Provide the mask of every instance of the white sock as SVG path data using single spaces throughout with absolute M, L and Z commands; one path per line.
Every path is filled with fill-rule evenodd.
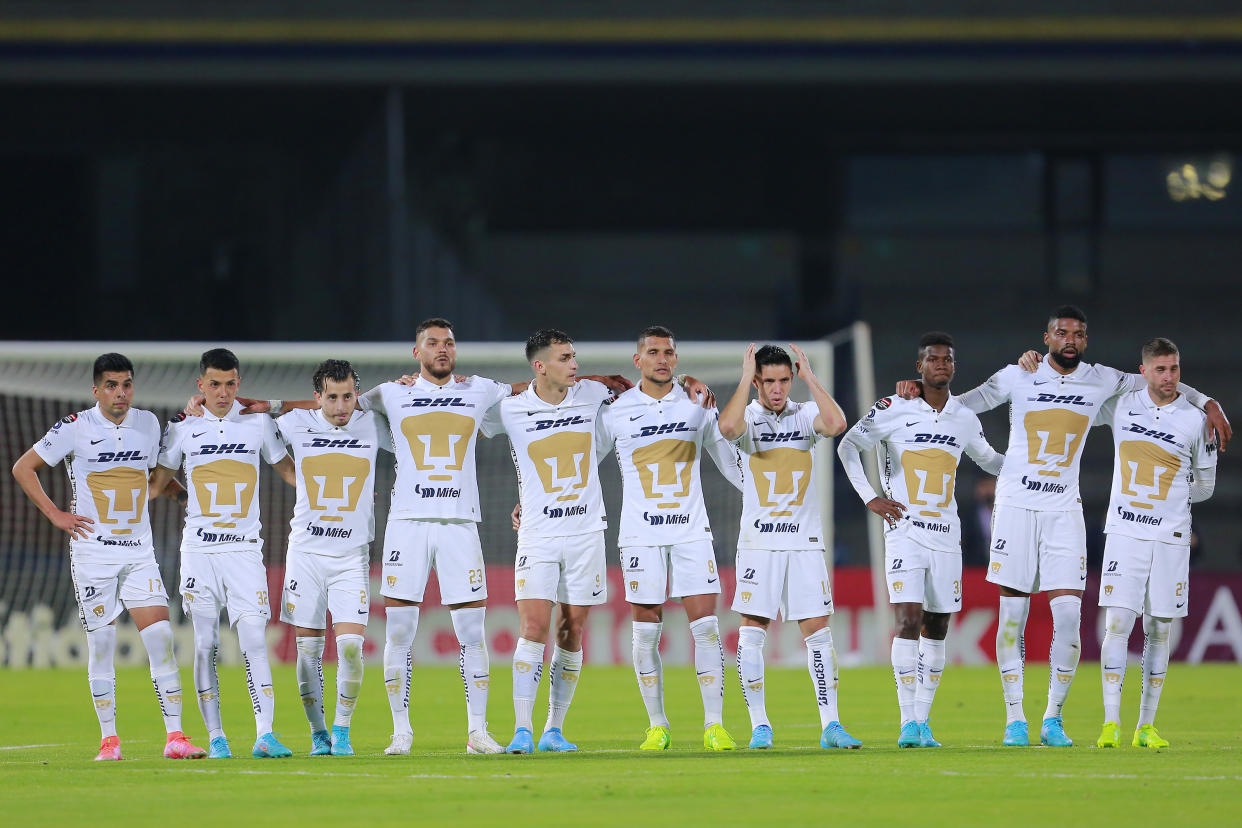
M 640 693 L 648 713 L 650 726 L 670 726 L 664 710 L 662 664 L 659 652 L 659 645 L 662 628 L 662 622 L 643 622 L 633 621 L 632 626 L 632 651 L 634 667 Z
M 340 634 L 336 638 L 338 666 L 336 679 L 337 691 L 337 701 L 333 726 L 349 728 L 364 677 L 364 636 L 360 634 Z
M 697 677 L 704 709 L 704 729 L 723 722 L 723 681 L 724 659 L 717 617 L 713 615 L 702 617 L 689 625 L 694 643 L 694 658 Z
M 1161 619 L 1145 616 L 1144 623 L 1145 639 L 1142 664 L 1143 677 L 1138 726 L 1154 724 L 1160 697 L 1165 681 L 1170 655 L 1170 641 L 1171 619 Z
M 826 728 L 829 723 L 839 720 L 837 700 L 837 660 L 830 630 L 827 626 L 804 639 L 807 650 L 807 663 L 813 686 L 820 717 L 821 729 Z
M 412 679 L 412 649 L 419 618 L 420 608 L 416 606 L 391 606 L 385 608 L 386 620 L 386 640 L 383 658 L 384 680 L 392 717 L 394 733 L 412 733 L 409 714 L 409 704 Z
M 306 716 L 312 733 L 325 731 L 326 727 L 323 700 L 324 682 L 322 662 L 326 641 L 325 636 L 298 636 L 296 640 L 297 657 L 296 674 L 301 698 Z
M 752 730 L 762 725 L 771 726 L 766 711 L 764 690 L 765 670 L 763 652 L 767 634 L 764 628 L 756 626 L 743 626 L 739 629 L 737 658 L 738 674 L 744 698 L 750 717 Z
M 171 733 L 181 731 L 182 697 L 181 683 L 173 649 L 173 639 L 170 621 L 164 620 L 153 623 L 140 631 L 148 656 L 152 681 L 164 721 L 166 732 Z
M 545 725 L 545 730 L 553 728 L 561 729 L 579 682 L 583 661 L 583 651 L 566 651 L 555 645 L 550 668 L 550 686 L 548 715 Z
M 219 635 L 218 616 L 210 616 L 203 612 L 195 613 L 191 612 L 195 641 L 193 671 L 198 707 L 208 733 L 208 740 L 224 736 L 220 710 L 219 683 L 216 663 L 219 646 Z
M 459 668 L 465 690 L 468 718 L 468 733 L 488 726 L 486 714 L 490 681 L 490 664 L 485 642 L 485 607 L 475 607 L 452 610 L 451 617 L 454 629 L 460 645 Z
M 1081 598 L 1070 595 L 1063 595 L 1050 600 L 1049 604 L 1053 618 L 1053 633 L 1049 659 L 1050 673 L 1047 708 L 1044 715 L 1045 719 L 1061 716 L 1063 707 L 1074 678 L 1081 654 L 1080 639 L 1081 611 Z
M 544 643 L 519 638 L 515 650 L 513 660 L 513 700 L 515 715 L 515 729 L 522 728 L 533 731 L 533 711 L 542 675 L 545 647 Z
M 247 616 L 238 620 L 236 627 L 247 678 L 247 683 L 254 711 L 257 737 L 274 731 L 274 689 L 265 640 L 266 619 L 260 616 Z
M 902 725 L 914 720 L 915 691 L 918 680 L 918 666 L 919 644 L 916 640 L 894 637 L 891 647 L 891 663 L 897 694 Z
M 110 624 L 99 629 L 86 632 L 88 657 L 88 678 L 94 706 L 101 731 L 101 738 L 117 736 L 116 725 L 115 678 L 114 657 L 116 638 L 116 627 Z
M 1106 611 L 1106 628 L 1100 651 L 1101 675 L 1104 712 L 1104 721 L 1120 724 L 1123 686 L 1128 663 L 1128 642 L 1137 614 L 1132 611 L 1117 607 L 1108 607 Z
M 1026 722 L 1023 704 L 1024 666 L 1025 654 L 1024 633 L 1029 611 L 1030 597 L 1001 596 L 999 600 L 999 613 L 996 640 L 996 657 L 1002 681 L 1003 696 L 1006 707 L 1007 724 L 1017 721 Z
M 930 717 L 930 712 L 946 663 L 946 646 L 944 640 L 929 639 L 921 636 L 918 642 L 918 682 L 915 694 L 914 712 L 916 722 L 927 722 Z

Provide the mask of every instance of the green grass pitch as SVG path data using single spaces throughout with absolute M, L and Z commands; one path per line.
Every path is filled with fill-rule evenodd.
M 778 745 L 773 751 L 708 754 L 701 749 L 701 707 L 691 667 L 671 668 L 665 682 L 674 748 L 665 754 L 639 754 L 645 719 L 631 669 L 586 667 L 565 731 L 583 750 L 570 755 L 466 756 L 464 752 L 464 700 L 455 669 L 416 668 L 413 697 L 414 755 L 384 757 L 391 724 L 378 669 L 369 669 L 352 728 L 356 758 L 306 758 L 309 740 L 292 667 L 276 668 L 277 728 L 296 755 L 291 760 L 163 761 L 162 729 L 146 670 L 129 668 L 118 674 L 119 723 L 125 762 L 93 763 L 98 741 L 84 670 L 0 671 L 0 799 L 5 825 L 66 824 L 306 825 L 453 822 L 494 824 L 741 824 L 758 826 L 834 823 L 945 825 L 980 824 L 1153 824 L 1175 819 L 1182 824 L 1231 824 L 1242 808 L 1242 739 L 1233 719 L 1242 671 L 1236 665 L 1172 666 L 1158 724 L 1173 748 L 1157 753 L 1127 746 L 1137 709 L 1138 669 L 1132 666 L 1123 707 L 1125 746 L 1115 751 L 1094 748 L 1101 721 L 1098 664 L 1083 664 L 1067 707 L 1066 728 L 1079 744 L 1069 749 L 999 747 L 1004 716 L 994 667 L 948 668 L 932 720 L 944 749 L 899 750 L 892 675 L 885 667 L 843 670 L 840 697 L 843 722 L 865 744 L 861 751 L 821 751 L 809 678 L 804 670 L 768 670 L 767 699 Z M 248 757 L 254 726 L 240 669 L 222 670 L 223 713 L 235 754 Z M 493 734 L 505 743 L 512 720 L 508 664 L 496 658 L 490 706 Z M 735 674 L 726 675 L 726 726 L 743 746 L 750 730 Z M 1036 733 L 1044 701 L 1047 667 L 1035 666 L 1027 674 L 1027 711 Z M 207 746 L 197 709 L 188 704 L 184 729 L 199 746 Z M 327 665 L 330 696 L 335 665 Z

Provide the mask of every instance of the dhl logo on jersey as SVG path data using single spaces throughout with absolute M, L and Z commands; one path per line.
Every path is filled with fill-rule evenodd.
M 436 398 L 415 398 L 402 405 L 403 408 L 444 407 L 464 407 L 473 408 L 475 404 L 466 402 L 464 398 L 460 397 L 438 397 Z
M 592 417 L 573 416 L 556 419 L 542 420 L 536 421 L 532 427 L 526 429 L 526 433 L 576 425 L 586 425 L 592 423 Z
M 799 441 L 807 438 L 798 430 L 790 432 L 777 432 L 759 433 L 756 440 L 761 443 L 782 442 L 788 442 Z

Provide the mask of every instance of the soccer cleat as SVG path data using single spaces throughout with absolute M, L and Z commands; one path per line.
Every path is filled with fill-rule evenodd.
M 735 750 L 737 746 L 735 742 L 725 729 L 722 724 L 717 723 L 712 725 L 705 730 L 703 740 L 704 749 L 718 751 L 722 751 Z
M 412 745 L 413 736 L 412 732 L 396 732 L 391 738 L 390 744 L 384 751 L 384 755 L 409 755 Z
M 830 749 L 840 748 L 845 749 L 857 749 L 863 746 L 861 742 L 850 735 L 838 721 L 833 721 L 822 731 L 820 743 L 821 748 Z
M 331 730 L 331 755 L 336 756 L 351 756 L 355 755 L 350 739 L 350 728 L 347 726 L 336 726 L 334 725 Z
M 1073 741 L 1065 732 L 1061 717 L 1057 716 L 1044 719 L 1041 728 L 1041 744 L 1054 747 L 1068 747 L 1073 745 Z
M 210 739 L 209 748 L 208 759 L 214 759 L 233 758 L 228 740 L 224 735 Z
M 192 744 L 181 731 L 169 732 L 163 754 L 164 758 L 173 759 L 201 759 L 207 755 L 205 751 Z
M 922 747 L 922 740 L 918 724 L 911 720 L 902 725 L 897 743 L 900 748 L 915 748 Z
M 118 736 L 110 736 L 102 739 L 100 749 L 94 761 L 117 761 L 122 760 L 119 738 Z
M 543 732 L 538 743 L 538 750 L 542 752 L 574 752 L 578 750 L 577 745 L 570 742 L 565 738 L 560 728 L 549 728 Z
M 312 747 L 309 756 L 324 756 L 331 755 L 332 751 L 332 741 L 331 736 L 327 730 L 313 731 L 311 735 L 312 743 Z
M 1024 721 L 1014 721 L 1006 725 L 1003 741 L 1003 746 L 1029 746 L 1028 724 Z
M 468 754 L 502 754 L 506 749 L 495 740 L 485 727 L 469 732 L 466 749 Z
M 1120 741 L 1120 730 L 1119 723 L 1115 722 L 1107 722 L 1103 725 L 1101 733 L 1097 740 L 1097 747 L 1102 748 L 1114 748 L 1119 747 Z
M 753 729 L 751 738 L 748 747 L 750 749 L 771 749 L 773 746 L 774 736 L 772 728 L 768 725 L 759 725 Z
M 645 738 L 638 748 L 641 750 L 667 750 L 671 743 L 671 735 L 669 727 L 665 726 L 653 726 L 647 729 Z
M 1158 750 L 1170 747 L 1170 742 L 1159 735 L 1156 730 L 1153 724 L 1147 724 L 1139 727 L 1135 732 L 1132 741 L 1132 746 Z M 119 751 L 117 757 L 119 759 Z
M 934 748 L 943 746 L 934 737 L 931 730 L 929 722 L 923 722 L 918 724 L 921 741 L 921 746 L 925 748 Z
M 292 756 L 292 752 L 278 741 L 277 735 L 273 732 L 269 732 L 257 738 L 252 750 L 252 757 L 257 758 L 287 758 Z
M 535 748 L 531 731 L 524 727 L 516 728 L 513 738 L 506 748 L 504 752 L 510 754 L 531 754 Z

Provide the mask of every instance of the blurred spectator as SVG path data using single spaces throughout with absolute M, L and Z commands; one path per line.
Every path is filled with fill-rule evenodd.
M 990 543 L 992 518 L 996 487 L 995 477 L 983 476 L 975 480 L 970 503 L 959 505 L 962 530 L 963 566 L 986 566 L 989 558 L 988 552 Z

